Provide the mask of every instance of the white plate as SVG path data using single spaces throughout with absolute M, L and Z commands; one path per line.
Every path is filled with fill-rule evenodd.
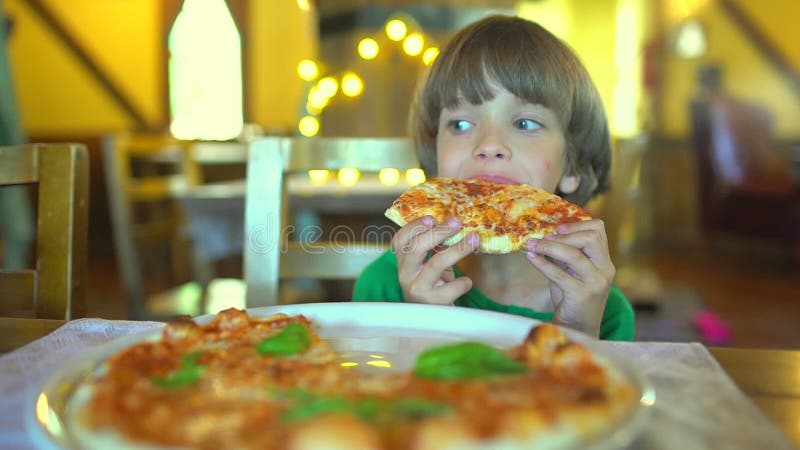
M 367 370 L 406 370 L 412 368 L 417 355 L 423 349 L 448 342 L 477 340 L 503 349 L 521 343 L 532 327 L 540 323 L 536 320 L 502 313 L 457 307 L 398 303 L 321 303 L 290 305 L 249 309 L 248 314 L 255 317 L 264 317 L 280 312 L 291 315 L 302 314 L 320 326 L 318 333 L 344 354 L 346 358 Z M 34 440 L 40 448 L 83 448 L 72 431 L 76 416 L 72 402 L 75 393 L 104 363 L 111 356 L 124 348 L 142 340 L 159 338 L 160 330 L 150 330 L 111 341 L 92 350 L 51 376 L 30 402 L 26 413 L 29 430 Z M 616 429 L 595 442 L 589 443 L 581 448 L 623 448 L 631 444 L 640 433 L 648 419 L 655 400 L 655 395 L 651 384 L 629 360 L 615 352 L 605 343 L 569 329 L 562 329 L 570 338 L 585 345 L 612 365 L 636 388 L 639 401 Z M 196 319 L 199 323 L 209 322 L 213 316 L 203 316 Z

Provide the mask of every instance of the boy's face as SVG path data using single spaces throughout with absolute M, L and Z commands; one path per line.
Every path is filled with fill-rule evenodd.
M 533 104 L 517 97 L 499 85 L 493 84 L 494 98 L 479 105 L 473 105 L 463 99 L 455 108 L 442 110 L 436 139 L 437 147 L 438 175 L 459 178 L 480 178 L 502 183 L 524 183 L 554 193 L 557 187 L 565 194 L 574 192 L 580 180 L 574 176 L 563 176 L 565 143 L 565 138 L 562 127 L 553 111 L 541 105 Z

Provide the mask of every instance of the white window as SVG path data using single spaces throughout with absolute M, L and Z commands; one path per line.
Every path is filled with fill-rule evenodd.
M 243 127 L 241 41 L 239 33 L 224 0 L 185 0 L 168 36 L 170 110 L 171 118 L 170 131 L 177 139 L 196 140 L 226 140 L 238 137 Z

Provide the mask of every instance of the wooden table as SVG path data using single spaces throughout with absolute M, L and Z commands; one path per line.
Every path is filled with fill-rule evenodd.
M 14 318 L 0 317 L 0 354 L 9 352 L 49 333 L 67 322 L 61 320 L 38 319 L 28 318 Z
M 709 351 L 738 386 L 796 445 L 800 448 L 800 351 L 721 348 L 711 348 Z

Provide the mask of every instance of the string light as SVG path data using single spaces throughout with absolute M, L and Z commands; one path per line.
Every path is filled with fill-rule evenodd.
M 308 105 L 312 107 L 310 108 L 315 110 L 320 111 L 326 107 L 330 98 L 317 86 L 315 86 L 310 89 L 308 96 Z
M 424 40 L 422 36 L 418 33 L 412 33 L 404 39 L 403 44 L 403 49 L 408 55 L 413 56 L 419 55 L 422 51 L 424 44 Z
M 319 122 L 317 118 L 312 116 L 305 116 L 301 118 L 298 124 L 298 129 L 300 133 L 304 136 L 309 137 L 315 136 L 319 131 L 320 126 Z
M 352 72 L 348 72 L 343 76 L 341 84 L 342 91 L 346 96 L 350 97 L 354 97 L 360 95 L 363 90 L 363 82 L 359 76 Z
M 304 11 L 309 11 L 310 9 L 310 5 L 308 0 L 297 0 L 297 4 L 298 8 Z
M 308 175 L 311 183 L 317 186 L 322 185 L 326 183 L 330 177 L 331 173 L 329 170 L 321 169 L 313 169 L 308 171 Z
M 317 64 L 313 60 L 307 59 L 303 59 L 298 63 L 297 68 L 297 72 L 300 78 L 306 81 L 310 81 L 316 79 L 319 73 L 319 69 Z
M 330 75 L 318 80 L 308 91 L 306 106 L 307 115 L 298 121 L 298 129 L 302 135 L 310 137 L 320 132 L 320 122 L 315 116 L 320 114 L 340 88 L 344 96 L 357 97 L 363 92 L 364 82 L 356 73 L 346 72 L 339 81 Z M 409 33 L 409 27 L 406 21 L 396 18 L 385 22 L 384 32 L 389 39 L 396 42 L 402 41 L 403 51 L 410 56 L 421 55 L 422 64 L 429 65 L 439 56 L 439 50 L 436 46 L 425 49 L 425 40 L 422 34 L 418 32 Z M 365 60 L 374 60 L 381 50 L 376 39 L 372 37 L 364 37 L 356 44 L 358 55 Z M 320 66 L 312 59 L 304 59 L 298 63 L 297 72 L 301 79 L 308 81 L 316 80 L 320 74 Z M 340 183 L 347 186 L 356 184 L 361 174 L 355 169 L 342 169 L 337 176 Z M 396 185 L 399 181 L 400 173 L 397 169 L 385 168 L 379 174 L 379 180 L 386 185 Z M 425 181 L 425 173 L 420 169 L 411 169 L 405 172 L 406 181 L 412 186 Z M 310 11 L 310 0 L 297 0 L 298 8 Z M 324 179 L 321 171 L 316 182 L 325 182 L 330 175 L 328 172 Z
M 354 186 L 358 181 L 360 177 L 360 170 L 353 168 L 341 168 L 338 172 L 337 176 L 339 183 L 345 186 Z
M 405 22 L 399 19 L 392 19 L 386 23 L 385 27 L 385 31 L 388 38 L 393 41 L 400 41 L 406 36 L 408 28 Z
M 400 177 L 400 171 L 395 168 L 381 168 L 378 174 L 378 177 L 381 184 L 387 186 L 392 186 L 396 185 L 399 181 Z
M 427 66 L 431 65 L 439 55 L 439 49 L 435 47 L 430 47 L 423 52 L 422 59 L 423 63 Z
M 406 181 L 410 186 L 414 186 L 425 182 L 426 178 L 425 174 L 423 170 L 418 168 L 407 169 L 405 175 Z
M 337 92 L 338 90 L 338 83 L 336 79 L 332 77 L 328 76 L 321 79 L 318 83 L 318 87 L 321 94 L 329 98 L 333 97 Z
M 377 55 L 379 51 L 379 47 L 378 42 L 371 38 L 364 38 L 358 43 L 357 50 L 361 58 L 365 60 L 370 60 L 374 59 Z

